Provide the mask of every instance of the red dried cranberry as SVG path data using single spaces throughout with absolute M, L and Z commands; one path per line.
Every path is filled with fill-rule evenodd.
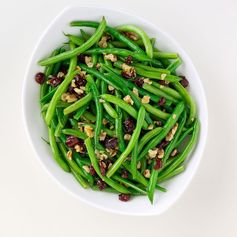
M 82 148 L 81 152 L 84 153 L 85 153 L 86 149 L 84 142 L 82 139 L 78 139 L 78 145 Z
M 87 82 L 84 75 L 80 74 L 77 74 L 74 78 L 76 86 L 78 87 L 83 86 L 85 86 Z
M 154 169 L 157 170 L 161 168 L 162 168 L 162 164 L 163 166 L 162 161 L 161 159 L 156 159 L 156 162 L 154 166 Z
M 75 93 L 76 97 L 79 99 L 83 98 L 85 95 L 85 93 L 80 93 L 82 94 Z
M 167 84 L 165 80 L 157 80 L 157 81 L 160 85 L 167 86 Z
M 65 75 L 66 75 L 68 70 L 66 69 L 68 68 L 63 67 L 60 69 L 60 73 L 61 72 Z
M 82 63 L 85 63 L 85 55 L 83 54 L 79 54 L 78 57 L 78 61 Z
M 158 106 L 162 106 L 165 105 L 166 101 L 165 97 L 161 97 L 158 102 Z
M 118 143 L 118 139 L 114 137 L 115 138 L 106 138 L 105 143 L 105 147 L 109 149 L 115 149 L 117 147 Z
M 125 131 L 128 133 L 132 133 L 135 128 L 135 124 L 133 119 L 132 118 L 129 118 L 125 119 L 124 123 Z
M 35 76 L 35 81 L 39 84 L 43 84 L 45 80 L 45 74 L 41 72 L 38 72 Z
M 185 76 L 178 76 L 181 78 L 180 82 L 183 87 L 185 88 L 189 86 L 189 82 L 186 78 Z
M 140 77 L 137 77 L 134 81 L 134 82 L 138 87 L 142 87 L 144 83 L 144 79 Z
M 73 94 L 77 93 L 74 91 L 74 87 L 70 86 L 69 86 L 67 91 L 72 94 Z
M 55 87 L 59 85 L 62 81 L 62 78 L 56 77 L 57 76 L 52 76 L 50 80 L 47 81 L 47 83 L 53 87 Z
M 68 136 L 66 140 L 66 145 L 71 148 L 74 148 L 74 146 L 80 143 L 78 138 L 74 136 Z
M 90 174 L 93 176 L 97 175 L 96 174 L 96 172 L 93 166 L 91 164 L 89 167 Z
M 102 179 L 98 179 L 97 184 L 97 185 L 99 189 L 100 190 L 101 190 L 105 189 L 107 185 L 106 184 Z
M 169 141 L 164 140 L 159 144 L 159 148 L 162 149 L 166 147 L 169 143 Z
M 121 177 L 127 179 L 128 177 L 128 172 L 126 170 L 122 170 L 121 175 Z
M 102 161 L 99 161 L 99 165 L 101 174 L 103 176 L 105 176 L 106 172 L 106 167 L 105 169 L 106 164 Z
M 127 79 L 134 78 L 136 75 L 135 69 L 134 71 L 128 72 L 122 71 L 121 73 L 122 77 L 126 78 Z
M 131 65 L 132 63 L 133 57 L 130 55 L 129 55 L 125 58 L 125 62 L 127 65 Z
M 119 200 L 122 201 L 126 202 L 130 200 L 130 195 L 129 194 L 125 194 L 121 193 L 123 194 L 119 194 Z

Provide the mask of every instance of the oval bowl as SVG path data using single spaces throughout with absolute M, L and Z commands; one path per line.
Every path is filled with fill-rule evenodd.
M 42 35 L 35 48 L 27 69 L 24 82 L 22 95 L 23 111 L 23 117 L 24 123 L 29 140 L 40 162 L 47 172 L 60 186 L 80 200 L 93 206 L 101 209 L 115 213 L 133 215 L 149 215 L 160 214 L 166 210 L 177 200 L 187 187 L 196 171 L 202 155 L 206 141 L 208 120 L 206 100 L 202 84 L 196 70 L 187 54 L 183 50 L 174 39 L 155 25 L 142 18 L 126 12 L 102 7 L 83 6 L 70 6 L 65 9 L 55 18 Z M 197 104 L 201 128 L 197 145 L 190 155 L 186 170 L 181 175 L 163 184 L 169 191 L 165 193 L 157 192 L 155 204 L 151 205 L 147 197 L 137 197 L 126 203 L 119 201 L 117 195 L 109 193 L 97 192 L 90 190 L 85 190 L 74 180 L 73 176 L 62 171 L 52 158 L 50 147 L 40 137 L 47 138 L 47 129 L 40 115 L 39 98 L 39 87 L 34 80 L 34 75 L 43 69 L 36 63 L 41 59 L 45 57 L 55 48 L 61 45 L 66 39 L 62 32 L 78 33 L 78 28 L 69 27 L 69 22 L 73 20 L 91 20 L 100 21 L 102 16 L 105 16 L 108 24 L 113 26 L 126 23 L 135 24 L 141 27 L 147 32 L 149 36 L 156 38 L 160 49 L 166 51 L 177 52 L 181 57 L 183 61 L 183 65 L 177 70 L 181 74 L 186 75 L 190 82 L 190 92 L 194 98 Z

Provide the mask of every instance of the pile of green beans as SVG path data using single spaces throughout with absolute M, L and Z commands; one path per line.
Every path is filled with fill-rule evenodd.
M 129 200 L 131 196 L 146 195 L 153 204 L 155 191 L 166 192 L 166 181 L 182 173 L 185 169 L 187 159 L 198 140 L 200 126 L 197 116 L 197 111 L 195 102 L 189 93 L 183 80 L 188 81 L 176 73 L 177 68 L 182 64 L 182 60 L 177 53 L 160 51 L 154 46 L 155 39 L 149 37 L 145 31 L 136 25 L 122 25 L 115 27 L 108 26 L 103 16 L 101 22 L 83 21 L 74 21 L 69 24 L 73 27 L 88 27 L 96 29 L 92 35 L 81 29 L 79 35 L 64 34 L 68 42 L 59 48 L 53 50 L 49 57 L 39 61 L 39 65 L 45 67 L 44 74 L 44 80 L 41 84 L 39 101 L 43 118 L 48 129 L 48 138 L 54 160 L 66 172 L 71 173 L 82 187 L 119 194 L 119 200 L 124 201 Z M 52 78 L 56 78 L 57 84 L 52 84 Z

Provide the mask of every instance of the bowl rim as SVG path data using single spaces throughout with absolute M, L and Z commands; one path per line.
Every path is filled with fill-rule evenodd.
M 29 58 L 24 76 L 22 88 L 21 100 L 22 106 L 22 117 L 24 129 L 27 135 L 28 141 L 37 159 L 43 168 L 54 181 L 65 191 L 74 197 L 87 204 L 98 209 L 108 212 L 121 215 L 136 216 L 148 216 L 161 215 L 177 202 L 188 187 L 192 180 L 200 164 L 204 151 L 206 144 L 208 132 L 208 109 L 206 96 L 204 88 L 196 69 L 190 57 L 180 45 L 176 39 L 171 35 L 158 26 L 138 15 L 132 10 L 126 10 L 122 8 L 118 8 L 114 9 L 111 7 L 95 4 L 70 4 L 62 9 L 53 19 L 43 31 L 34 47 L 32 52 Z M 201 92 L 203 99 L 202 110 L 204 111 L 205 117 L 205 135 L 202 139 L 202 143 L 199 149 L 199 158 L 193 171 L 190 175 L 188 180 L 182 188 L 181 192 L 176 196 L 176 199 L 160 212 L 134 212 L 126 212 L 107 207 L 88 200 L 75 193 L 68 188 L 59 181 L 51 172 L 46 166 L 41 159 L 39 152 L 35 148 L 30 132 L 30 128 L 27 122 L 26 111 L 26 103 L 25 103 L 27 92 L 26 85 L 28 76 L 30 69 L 31 63 L 38 48 L 42 40 L 45 36 L 54 23 L 63 15 L 74 8 L 89 8 L 100 9 L 129 15 L 136 18 L 140 21 L 147 25 L 151 26 L 161 33 L 171 41 L 176 47 L 180 49 L 188 62 L 200 83 Z M 200 142 L 200 136 L 198 142 Z

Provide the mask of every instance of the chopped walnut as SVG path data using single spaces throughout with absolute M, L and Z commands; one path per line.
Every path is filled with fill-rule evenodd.
M 107 125 L 108 124 L 108 120 L 104 118 L 103 117 L 102 123 L 103 125 Z
M 144 78 L 144 83 L 149 84 L 151 85 L 152 83 L 152 81 L 148 78 Z
M 109 91 L 113 91 L 114 89 L 114 87 L 110 85 L 108 85 L 108 89 Z
M 124 136 L 124 140 L 130 141 L 129 140 L 131 139 L 131 135 L 129 134 L 125 134 Z
M 101 151 L 95 150 L 95 153 L 98 159 L 99 157 L 100 160 L 104 160 L 108 158 L 108 156 L 104 153 L 102 152 L 104 151 Z
M 80 95 L 84 93 L 84 91 L 83 90 L 78 88 L 74 88 L 74 91 L 78 94 Z
M 76 70 L 79 71 L 81 71 L 81 68 L 78 66 L 76 66 Z
M 110 149 L 106 148 L 106 150 L 111 157 L 113 157 L 117 155 L 118 149 Z
M 72 160 L 72 152 L 73 151 L 69 150 L 66 155 L 69 160 Z
M 117 56 L 113 54 L 105 54 L 104 57 L 105 60 L 110 60 L 112 62 L 116 62 L 117 60 Z
M 164 80 L 166 78 L 167 74 L 163 74 L 165 73 L 161 74 L 161 80 Z
M 174 135 L 176 132 L 178 127 L 178 123 L 177 122 L 171 130 L 171 133 Z
M 100 98 L 99 101 L 100 103 L 104 103 L 105 101 L 105 100 Z
M 134 41 L 137 41 L 139 38 L 137 34 L 133 32 L 123 32 L 124 35 L 130 39 Z
M 133 93 L 138 96 L 139 96 L 138 89 L 134 87 L 133 89 Z
M 84 148 L 81 146 L 77 144 L 77 145 L 74 146 L 75 151 L 79 153 L 84 153 Z
M 101 40 L 98 42 L 99 47 L 102 48 L 106 48 L 107 46 L 107 36 L 102 36 Z
M 160 148 L 158 148 L 157 154 L 157 158 L 162 159 L 164 156 L 164 149 Z
M 133 103 L 135 102 L 131 99 L 130 95 L 126 95 L 123 99 L 125 102 L 131 105 L 135 104 Z
M 150 101 L 150 96 L 143 96 L 142 100 L 140 101 L 144 104 L 148 104 Z
M 77 99 L 76 95 L 68 93 L 63 93 L 61 97 L 61 100 L 66 102 L 71 103 L 77 101 Z
M 173 139 L 174 135 L 176 132 L 178 127 L 178 123 L 177 122 L 171 130 L 170 130 L 165 139 L 167 141 L 171 141 Z
M 158 152 L 158 151 L 157 147 L 156 149 L 150 149 L 148 152 L 149 159 L 150 158 L 155 158 Z
M 96 69 L 99 70 L 101 66 L 100 63 L 97 63 L 96 65 Z
M 102 131 L 100 134 L 100 138 L 99 139 L 100 141 L 104 141 L 106 137 L 106 132 Z
M 134 67 L 132 66 L 126 65 L 128 64 L 123 63 L 122 65 L 122 69 L 124 73 L 123 75 L 127 77 L 125 78 L 131 78 L 136 77 L 136 71 Z
M 170 156 L 173 157 L 177 155 L 178 151 L 179 150 L 175 149 L 171 152 Z
M 148 127 L 148 130 L 152 130 L 154 128 L 154 124 L 150 124 Z
M 140 169 L 141 168 L 141 164 L 140 160 L 137 164 L 137 169 Z
M 58 72 L 57 76 L 58 78 L 62 78 L 66 75 L 64 73 L 60 71 L 61 72 Z
M 146 169 L 143 174 L 145 176 L 143 177 L 150 178 L 150 174 L 151 176 L 150 171 L 149 169 Z
M 84 125 L 84 130 L 87 136 L 91 138 L 94 136 L 94 132 L 92 127 L 88 125 L 86 125 L 85 127 Z
M 80 86 L 80 89 L 83 91 L 85 91 L 85 86 Z
M 81 167 L 88 173 L 90 173 L 90 169 L 89 166 L 85 165 Z
M 114 164 L 111 163 L 109 163 L 108 168 L 108 169 Z
M 77 87 L 75 83 L 75 79 L 73 79 L 71 83 L 71 87 L 75 88 L 76 87 Z
M 88 67 L 91 68 L 93 67 L 92 57 L 85 56 L 85 62 Z

